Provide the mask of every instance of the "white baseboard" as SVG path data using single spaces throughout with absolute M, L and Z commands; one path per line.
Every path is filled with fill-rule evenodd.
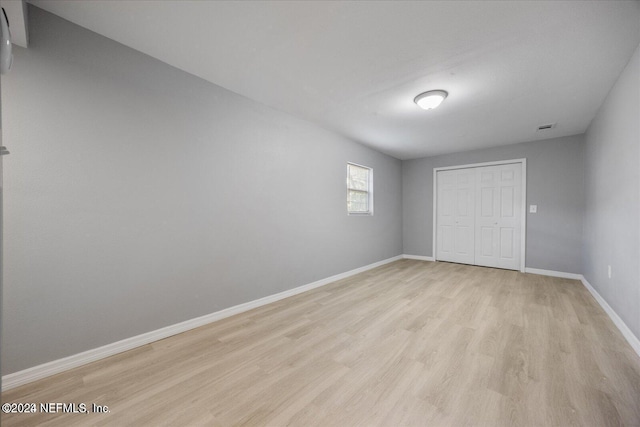
M 557 271 L 525 267 L 525 273 L 529 273 L 534 274 L 555 277 L 564 278 L 577 280 L 581 280 L 582 276 L 581 274 L 561 272 Z
M 420 260 L 425 261 L 435 261 L 434 257 L 424 256 L 415 255 L 403 254 L 402 257 L 404 259 Z
M 611 319 L 637 354 L 640 356 L 640 341 L 617 314 L 582 275 L 581 280 L 584 285 Z
M 296 295 L 392 262 L 403 259 L 403 254 L 393 257 L 320 280 L 288 290 L 192 319 L 109 344 L 90 350 L 13 373 L 2 377 L 2 391 L 7 390 L 102 359 L 156 341 L 241 313 L 292 296 Z

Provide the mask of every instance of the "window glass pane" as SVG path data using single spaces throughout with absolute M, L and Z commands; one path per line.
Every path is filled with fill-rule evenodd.
M 360 167 L 353 165 L 349 165 L 348 170 L 348 188 L 352 189 L 368 191 L 369 189 L 369 169 Z
M 367 192 L 348 190 L 348 212 L 362 212 L 364 213 L 369 212 L 369 196 Z

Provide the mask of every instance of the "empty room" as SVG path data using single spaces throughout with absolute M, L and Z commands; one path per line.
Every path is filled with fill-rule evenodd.
M 124 1 L 2 0 L 1 29 L 0 267 L 2 426 L 640 426 L 640 1 Z

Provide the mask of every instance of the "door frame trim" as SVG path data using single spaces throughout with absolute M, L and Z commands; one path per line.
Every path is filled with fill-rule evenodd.
M 521 207 L 521 241 L 520 272 L 525 272 L 526 248 L 526 213 L 527 200 L 526 196 L 527 180 L 527 159 L 525 158 L 477 163 L 433 168 L 433 211 L 432 252 L 434 260 L 437 261 L 437 251 L 436 253 L 437 244 L 437 172 L 448 170 L 463 169 L 480 167 L 520 163 L 522 168 L 522 174 L 521 184 L 522 188 Z

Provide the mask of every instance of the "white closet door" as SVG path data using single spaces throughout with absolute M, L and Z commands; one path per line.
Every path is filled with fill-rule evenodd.
M 498 263 L 497 267 L 516 270 L 519 270 L 521 261 L 521 248 L 522 192 L 522 164 L 518 163 L 500 166 L 500 172 L 498 184 L 499 188 L 499 203 L 500 207 L 499 232 L 500 249 L 498 255 Z
M 475 243 L 475 264 L 485 266 L 518 270 L 520 266 L 520 232 L 522 192 L 521 183 L 521 163 L 477 168 L 477 185 Z
M 478 168 L 477 196 L 476 207 L 478 214 L 476 222 L 475 237 L 475 261 L 477 265 L 493 267 L 497 267 L 500 247 L 499 246 L 499 209 L 500 211 L 497 181 L 498 183 L 499 167 L 496 166 Z
M 437 172 L 436 241 L 436 260 L 510 269 L 519 270 L 521 258 L 522 168 L 521 162 L 502 165 L 446 170 Z
M 449 171 L 437 172 L 437 225 L 436 229 L 437 234 L 436 238 L 437 242 L 437 253 L 436 258 L 439 260 L 455 262 L 454 249 L 454 226 L 455 224 L 454 215 L 456 195 L 456 187 L 457 171 L 453 170 Z
M 473 264 L 475 248 L 474 242 L 475 212 L 475 171 L 471 168 L 438 172 L 437 180 L 438 184 L 437 231 L 437 260 Z

